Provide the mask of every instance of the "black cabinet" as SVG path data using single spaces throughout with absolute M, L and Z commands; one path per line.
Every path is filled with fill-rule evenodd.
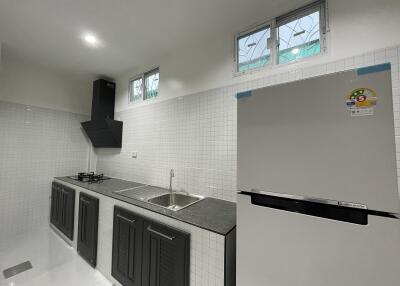
M 80 193 L 79 202 L 79 211 L 77 249 L 78 253 L 93 267 L 96 267 L 97 257 L 98 228 L 99 199 L 91 196 L 84 193 Z
M 113 237 L 112 266 L 112 276 L 118 280 L 123 286 L 141 286 L 142 245 L 143 220 L 140 216 L 116 206 L 114 210 Z
M 112 276 L 118 280 L 123 286 L 189 286 L 190 239 L 190 234 L 175 229 L 170 227 L 144 218 L 136 214 L 116 206 L 114 210 L 112 270 Z
M 143 253 L 142 286 L 189 286 L 189 274 L 190 248 L 189 244 L 190 240 L 190 234 L 182 232 L 162 224 L 150 221 L 145 221 L 143 235 Z
M 71 240 L 73 240 L 74 222 L 75 195 L 75 190 L 59 183 L 53 182 L 52 186 L 51 199 L 51 207 L 50 220 L 53 225 L 58 229 L 67 237 Z

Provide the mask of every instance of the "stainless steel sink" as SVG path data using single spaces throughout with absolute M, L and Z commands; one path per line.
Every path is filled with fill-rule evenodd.
M 133 199 L 145 201 L 147 201 L 148 198 L 153 197 L 154 197 L 163 193 L 165 193 L 166 189 L 155 187 L 153 186 L 144 185 L 133 188 L 115 191 L 113 192 L 119 195 Z
M 147 202 L 175 211 L 177 211 L 194 204 L 195 203 L 200 201 L 205 198 L 204 197 L 195 195 L 179 193 L 173 192 L 174 193 L 169 193 L 154 197 L 147 200 Z

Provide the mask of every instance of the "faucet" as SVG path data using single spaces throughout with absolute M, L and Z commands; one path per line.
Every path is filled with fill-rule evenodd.
M 171 169 L 170 172 L 170 181 L 169 190 L 172 195 L 173 190 L 172 189 L 172 179 L 175 175 L 174 174 L 174 169 Z
M 174 174 L 174 169 L 171 169 L 170 172 L 170 183 L 169 187 L 170 195 L 170 205 L 173 205 L 175 200 L 174 199 L 172 185 L 172 179 L 175 175 Z

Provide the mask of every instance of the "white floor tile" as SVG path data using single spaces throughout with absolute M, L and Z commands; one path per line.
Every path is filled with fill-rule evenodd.
M 98 271 L 90 267 L 76 252 L 73 248 L 69 246 L 50 229 L 46 227 L 35 232 L 19 237 L 0 242 L 0 271 L 1 269 L 0 285 L 9 286 L 45 286 L 49 285 L 66 286 L 74 286 L 79 285 L 92 286 L 111 286 L 112 284 Z M 5 269 L 26 261 L 28 260 L 32 263 L 34 268 L 7 279 L 5 279 L 2 272 Z

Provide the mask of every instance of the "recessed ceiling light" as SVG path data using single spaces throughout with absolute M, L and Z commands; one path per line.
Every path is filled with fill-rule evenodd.
M 98 45 L 99 44 L 99 40 L 98 39 L 94 34 L 90 33 L 86 33 L 83 35 L 83 39 L 87 45 L 94 47 Z

